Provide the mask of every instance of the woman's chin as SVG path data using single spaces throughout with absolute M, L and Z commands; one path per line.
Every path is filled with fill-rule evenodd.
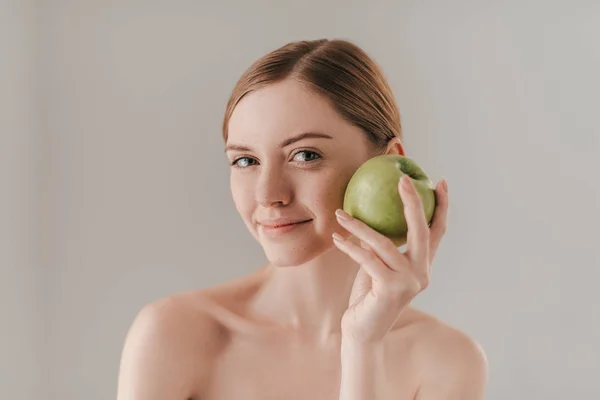
M 314 243 L 306 246 L 298 245 L 293 245 L 287 246 L 270 244 L 263 247 L 265 255 L 271 265 L 279 267 L 293 267 L 300 266 L 309 262 L 318 257 L 330 248 L 331 246 L 327 247 L 322 244 L 316 244 Z

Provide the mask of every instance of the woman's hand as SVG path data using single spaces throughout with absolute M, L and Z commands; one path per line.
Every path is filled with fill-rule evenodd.
M 338 248 L 349 256 L 361 266 L 353 286 L 348 309 L 342 319 L 342 335 L 345 340 L 361 344 L 380 342 L 393 325 L 402 311 L 412 300 L 415 296 L 427 287 L 429 283 L 433 258 L 447 227 L 448 199 L 447 184 L 445 180 L 440 181 L 435 189 L 436 207 L 430 227 L 427 223 L 421 199 L 407 176 L 403 176 L 398 185 L 399 192 L 404 204 L 404 211 L 408 227 L 406 252 L 402 253 L 390 239 L 377 232 L 362 222 L 350 216 L 341 210 L 335 211 L 339 224 L 360 241 L 360 246 L 348 239 L 344 239 L 338 234 L 334 233 L 334 242 Z

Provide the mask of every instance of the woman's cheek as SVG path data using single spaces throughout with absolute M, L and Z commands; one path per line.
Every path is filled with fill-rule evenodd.
M 318 197 L 314 200 L 319 203 L 319 208 L 330 215 L 335 220 L 334 213 L 337 208 L 341 208 L 347 183 L 345 176 L 339 173 L 330 173 L 317 183 L 313 181 L 313 192 Z
M 245 179 L 237 174 L 230 176 L 230 185 L 233 201 L 238 212 L 244 218 L 251 216 L 254 197 L 254 193 L 250 179 Z

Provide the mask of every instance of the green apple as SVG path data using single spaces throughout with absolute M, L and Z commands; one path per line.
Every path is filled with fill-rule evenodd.
M 434 186 L 429 177 L 417 163 L 408 157 L 400 155 L 381 155 L 370 159 L 360 166 L 349 181 L 344 197 L 343 208 L 350 215 L 362 221 L 375 230 L 392 240 L 397 247 L 401 246 L 406 243 L 408 229 L 404 211 L 404 205 L 398 190 L 398 184 L 401 177 L 406 174 L 412 179 L 412 183 L 422 200 L 425 215 L 428 225 L 430 224 L 434 213 L 436 204 Z

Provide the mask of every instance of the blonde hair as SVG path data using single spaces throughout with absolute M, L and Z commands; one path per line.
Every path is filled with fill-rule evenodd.
M 224 141 L 228 136 L 228 122 L 237 104 L 246 94 L 272 83 L 279 82 L 289 78 L 300 82 L 328 99 L 340 116 L 350 123 L 362 129 L 370 141 L 378 147 L 383 147 L 392 137 L 402 139 L 400 115 L 393 93 L 380 68 L 360 47 L 346 40 L 338 40 L 319 39 L 319 40 L 291 42 L 267 54 L 256 61 L 245 71 L 238 81 L 227 104 L 222 128 Z

